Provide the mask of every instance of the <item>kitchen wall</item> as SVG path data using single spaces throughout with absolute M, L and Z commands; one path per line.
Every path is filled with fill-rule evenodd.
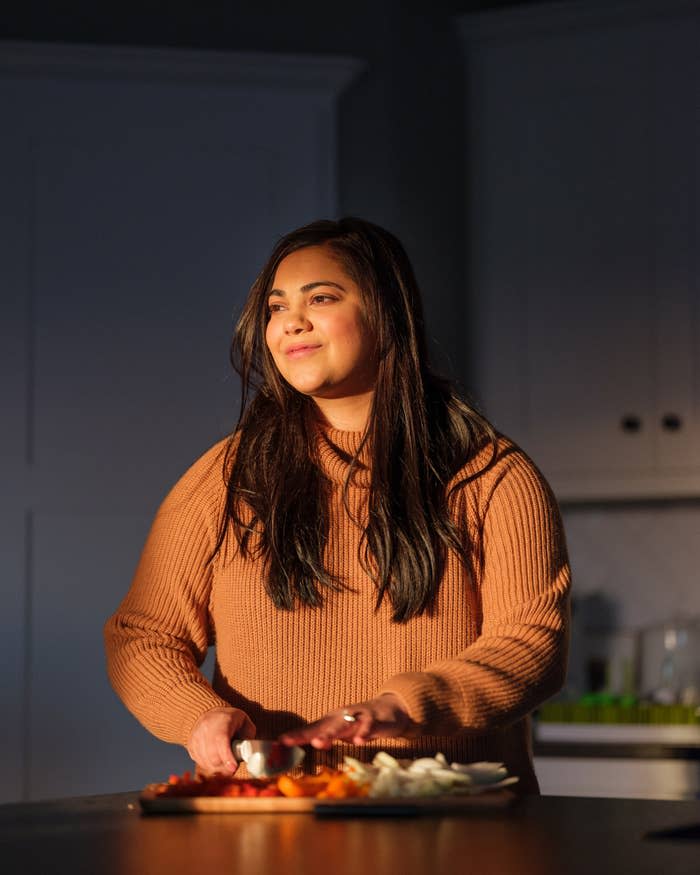
M 502 0 L 479 2 L 400 2 L 396 0 L 357 0 L 348 6 L 314 2 L 291 4 L 276 0 L 250 4 L 180 2 L 151 8 L 146 4 L 138 12 L 112 0 L 96 5 L 85 0 L 72 3 L 70 12 L 53 13 L 45 4 L 28 0 L 8 11 L 0 24 L 0 39 L 26 40 L 116 46 L 128 45 L 244 52 L 272 52 L 352 56 L 362 61 L 366 69 L 341 98 L 338 122 L 338 188 L 340 213 L 359 215 L 392 229 L 407 246 L 420 280 L 428 292 L 427 313 L 434 354 L 447 371 L 460 375 L 463 367 L 463 327 L 467 318 L 464 295 L 464 161 L 463 113 L 454 109 L 461 105 L 462 84 L 459 40 L 450 13 L 471 8 L 504 5 Z
M 609 683 L 621 693 L 625 683 L 622 665 L 628 658 L 638 663 L 640 654 L 635 651 L 636 633 L 647 627 L 679 618 L 700 618 L 700 501 L 570 506 L 563 508 L 574 583 L 574 629 L 568 690 L 572 696 L 585 690 L 589 683 L 586 668 L 586 660 L 595 655 L 611 659 Z
M 654 504 L 566 507 L 563 511 L 577 594 L 581 598 L 603 593 L 610 604 L 610 619 L 619 628 L 638 628 L 683 615 L 700 617 L 700 502 L 660 502 Z

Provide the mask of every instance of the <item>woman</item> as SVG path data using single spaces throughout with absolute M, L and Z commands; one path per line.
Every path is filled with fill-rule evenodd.
M 529 712 L 562 686 L 567 661 L 569 572 L 560 518 L 550 490 L 528 458 L 459 398 L 451 386 L 433 374 L 427 360 L 420 296 L 409 260 L 397 238 L 367 221 L 350 218 L 316 222 L 282 237 L 253 286 L 234 334 L 232 357 L 244 385 L 237 431 L 203 455 L 168 494 L 154 522 L 130 591 L 105 628 L 110 680 L 129 709 L 157 737 L 184 745 L 201 771 L 236 771 L 230 739 L 256 736 L 309 745 L 308 765 L 337 765 L 345 754 L 368 760 L 381 748 L 403 758 L 443 753 L 452 761 L 499 760 L 519 777 L 522 791 L 537 792 L 530 747 Z M 216 643 L 216 667 L 211 685 L 198 669 L 210 644 Z

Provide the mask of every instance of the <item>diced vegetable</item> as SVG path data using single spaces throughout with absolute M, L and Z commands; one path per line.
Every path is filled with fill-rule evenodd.
M 277 780 L 277 786 L 283 795 L 289 797 L 315 797 L 325 790 L 328 785 L 335 776 L 342 773 L 336 772 L 329 769 L 323 769 L 318 775 L 303 775 L 298 777 L 294 777 L 290 775 L 281 775 Z
M 467 764 L 449 763 L 443 754 L 439 753 L 434 757 L 424 757 L 411 761 L 400 761 L 383 751 L 376 754 L 370 765 L 347 755 L 340 770 L 324 768 L 316 775 L 282 775 L 276 779 L 239 779 L 231 776 L 217 775 L 207 778 L 192 778 L 188 771 L 181 776 L 171 775 L 167 783 L 159 785 L 158 794 L 166 796 L 218 796 L 231 797 L 266 796 L 307 797 L 323 799 L 339 799 L 365 796 L 378 797 L 422 797 L 449 794 L 472 794 L 507 786 L 517 782 L 518 777 L 509 777 L 504 763 L 480 762 Z
M 345 757 L 344 772 L 354 780 L 369 785 L 369 795 L 373 797 L 432 796 L 444 794 L 468 794 L 480 792 L 486 789 L 505 786 L 517 782 L 517 778 L 507 776 L 507 770 L 502 763 L 481 762 L 470 764 L 449 763 L 441 752 L 432 758 L 426 756 L 407 763 L 401 762 L 385 752 L 380 752 L 374 758 L 371 765 L 365 764 L 353 758 Z

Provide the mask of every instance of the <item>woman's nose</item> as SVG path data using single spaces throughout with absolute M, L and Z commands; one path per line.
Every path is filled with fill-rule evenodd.
M 295 308 L 288 311 L 286 315 L 285 326 L 285 332 L 288 334 L 297 334 L 309 329 L 310 323 L 305 314 L 299 309 Z

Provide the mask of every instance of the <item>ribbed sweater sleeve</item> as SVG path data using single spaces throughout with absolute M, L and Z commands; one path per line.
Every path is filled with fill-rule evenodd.
M 393 692 L 402 698 L 420 733 L 482 732 L 512 724 L 558 690 L 565 678 L 568 647 L 569 571 L 564 536 L 558 508 L 549 487 L 527 457 L 518 450 L 507 452 L 490 476 L 477 510 L 477 528 L 481 529 L 482 540 L 475 584 L 479 592 L 482 616 L 481 633 L 474 643 L 452 658 L 427 665 L 423 671 L 395 675 L 384 684 L 380 692 Z
M 193 465 L 165 498 L 154 520 L 130 589 L 116 613 L 105 623 L 105 639 L 108 673 L 114 689 L 137 719 L 156 736 L 168 742 L 186 744 L 192 727 L 200 715 L 211 708 L 228 706 L 227 702 L 218 696 L 199 669 L 212 638 L 208 610 L 211 587 L 211 555 L 215 544 L 222 491 L 223 442 L 216 445 Z

